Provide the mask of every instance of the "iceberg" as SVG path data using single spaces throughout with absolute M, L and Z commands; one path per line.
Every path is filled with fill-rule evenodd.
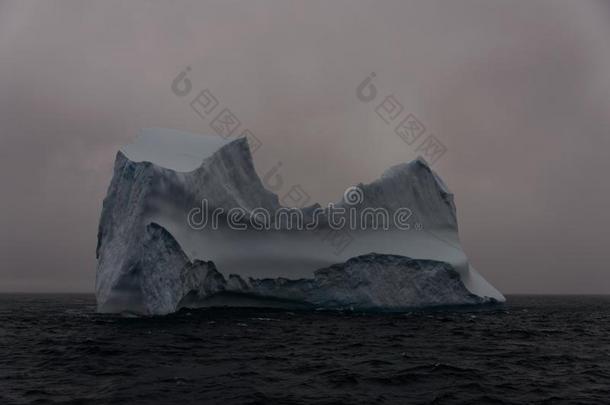
M 283 207 L 278 196 L 266 188 L 256 171 L 246 138 L 226 139 L 216 136 L 197 135 L 169 129 L 146 129 L 134 141 L 117 152 L 112 179 L 102 206 L 96 253 L 98 262 L 95 288 L 98 312 L 129 312 L 146 315 L 161 315 L 174 312 L 184 307 L 231 306 L 381 310 L 396 311 L 440 306 L 475 305 L 502 302 L 506 299 L 471 266 L 459 242 L 455 203 L 447 186 L 422 158 L 390 168 L 376 181 L 351 187 L 337 203 L 324 208 L 317 204 L 299 209 Z

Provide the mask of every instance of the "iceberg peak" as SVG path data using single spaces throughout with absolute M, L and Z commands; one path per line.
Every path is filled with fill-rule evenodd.
M 215 135 L 199 135 L 172 129 L 151 128 L 142 130 L 133 143 L 125 146 L 121 150 L 128 159 L 134 162 L 148 161 L 158 166 L 180 172 L 188 172 L 197 169 L 205 159 L 211 156 L 222 147 L 234 141 Z

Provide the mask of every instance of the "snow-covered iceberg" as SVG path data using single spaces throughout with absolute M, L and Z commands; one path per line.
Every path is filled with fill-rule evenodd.
M 117 153 L 113 177 L 104 202 L 98 231 L 96 293 L 98 310 L 102 312 L 132 312 L 151 315 L 172 313 L 180 308 L 219 305 L 398 310 L 434 306 L 483 304 L 504 301 L 504 297 L 471 267 L 459 243 L 455 206 L 449 189 L 423 159 L 391 167 L 374 183 L 357 185 L 355 196 L 347 193 L 334 207 L 323 208 L 318 205 L 289 210 L 281 205 L 277 195 L 267 190 L 255 170 L 247 140 L 243 138 L 228 140 L 214 136 L 195 135 L 173 130 L 151 129 L 142 132 L 135 142 Z M 360 226 L 337 228 L 332 221 L 333 209 L 340 211 L 338 219 L 364 218 Z M 393 219 L 402 215 L 401 223 L 376 224 L 378 210 L 385 212 Z M 261 210 L 272 214 L 268 227 L 245 226 L 257 224 Z M 221 210 L 215 220 L 193 222 L 192 214 L 202 215 Z M 299 227 L 289 221 L 293 214 L 302 221 Z M 237 219 L 230 217 L 238 211 Z

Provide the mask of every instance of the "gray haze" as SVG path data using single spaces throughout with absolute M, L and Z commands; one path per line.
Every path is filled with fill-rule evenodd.
M 415 148 L 404 143 L 375 113 L 375 103 L 391 93 L 449 148 L 434 166 L 456 195 L 462 243 L 476 269 L 504 293 L 609 293 L 610 189 L 610 6 L 602 1 L 364 1 L 345 0 L 160 2 L 144 1 L 15 1 L 0 1 L 0 170 L 3 190 L 0 202 L 0 291 L 92 291 L 95 274 L 95 249 L 98 218 L 118 147 L 130 143 L 141 127 L 163 127 L 210 134 L 209 121 L 201 119 L 189 106 L 189 97 L 179 98 L 170 90 L 172 80 L 188 65 L 194 93 L 207 88 L 264 142 L 254 159 L 261 176 L 280 160 L 286 184 L 300 184 L 317 202 L 337 201 L 347 185 L 374 180 L 388 166 L 416 158 Z M 373 71 L 379 99 L 367 105 L 356 98 L 356 86 Z

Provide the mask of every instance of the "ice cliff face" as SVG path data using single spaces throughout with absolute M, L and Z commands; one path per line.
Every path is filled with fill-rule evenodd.
M 266 231 L 238 231 L 221 225 L 219 229 L 192 229 L 187 223 L 187 214 L 205 198 L 210 210 L 220 207 L 226 212 L 233 208 L 242 209 L 248 219 L 256 209 L 263 208 L 272 213 L 282 208 L 276 195 L 265 189 L 254 168 L 247 142 L 244 138 L 231 141 L 168 130 L 146 130 L 135 142 L 117 153 L 113 177 L 104 202 L 98 231 L 96 293 L 99 312 L 127 311 L 144 314 L 167 314 L 185 306 L 218 305 L 268 305 L 284 307 L 395 309 L 444 305 L 466 305 L 505 300 L 503 296 L 483 279 L 469 264 L 459 244 L 453 195 L 422 159 L 393 167 L 374 183 L 359 186 L 365 198 L 353 207 L 358 213 L 368 208 L 383 208 L 392 213 L 403 207 L 410 207 L 412 218 L 424 230 L 350 230 L 351 243 L 339 253 L 321 235 L 328 230 L 327 212 L 320 216 L 320 229 L 309 231 L 287 229 L 280 224 L 277 229 Z M 305 218 L 310 218 L 315 207 L 304 208 Z M 348 202 L 342 199 L 336 207 L 348 206 Z
M 358 309 L 365 310 L 377 309 L 394 310 L 445 305 L 483 304 L 491 301 L 470 293 L 464 286 L 457 272 L 447 263 L 428 260 L 419 260 L 401 256 L 377 254 L 373 253 L 353 258 L 344 263 L 314 271 L 314 278 L 292 280 L 287 278 L 263 279 L 250 278 L 245 280 L 238 275 L 230 274 L 228 282 L 211 261 L 189 260 L 171 234 L 158 224 L 150 223 L 145 229 L 139 254 L 116 284 L 109 299 L 105 302 L 104 311 L 113 312 L 127 311 L 144 314 L 168 314 L 181 307 L 200 307 L 214 305 L 224 299 L 232 300 L 241 295 L 243 303 L 294 308 Z
M 196 260 L 190 261 L 184 253 L 174 238 L 162 226 L 152 223 L 146 226 L 138 245 L 139 251 L 133 253 L 126 269 L 115 282 L 109 295 L 103 306 L 105 312 L 116 312 L 127 311 L 145 314 L 165 314 L 175 311 L 181 298 L 194 291 L 203 296 L 212 295 L 223 290 L 224 280 L 220 274 L 215 270 L 213 263 Z

